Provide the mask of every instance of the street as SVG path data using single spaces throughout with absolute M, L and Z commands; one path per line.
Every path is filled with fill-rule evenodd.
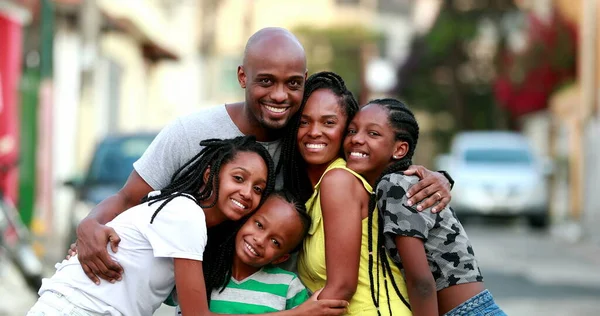
M 465 226 L 478 258 L 486 284 L 499 304 L 509 316 L 557 315 L 555 316 L 600 315 L 600 258 L 600 246 L 584 242 L 575 244 L 568 243 L 547 232 L 535 232 L 521 223 L 491 222 L 475 222 Z M 4 260 L 0 270 L 0 315 L 24 315 L 35 299 L 35 295 L 28 291 L 14 268 Z M 155 315 L 173 315 L 173 309 L 164 306 Z

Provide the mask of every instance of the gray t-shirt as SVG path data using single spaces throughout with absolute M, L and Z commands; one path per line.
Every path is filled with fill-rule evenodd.
M 132 165 L 137 173 L 155 190 L 159 190 L 165 187 L 170 181 L 174 173 L 202 149 L 199 143 L 203 140 L 214 138 L 227 139 L 244 135 L 235 124 L 227 112 L 225 105 L 215 106 L 197 112 L 179 117 L 164 128 L 157 136 L 141 157 Z M 273 158 L 276 166 L 281 152 L 280 140 L 271 142 L 262 142 Z M 276 185 L 278 189 L 282 187 L 282 176 L 278 175 Z
M 474 282 L 483 281 L 471 244 L 463 227 L 458 220 L 454 211 L 448 207 L 438 213 L 434 214 L 428 209 L 421 212 L 407 205 L 406 191 L 419 181 L 418 177 L 394 173 L 384 176 L 377 186 L 377 194 L 378 208 L 382 216 L 384 223 L 385 246 L 394 262 L 402 264 L 395 242 L 395 236 L 404 236 L 418 238 L 423 240 L 427 259 L 434 278 L 436 282 L 436 286 L 438 291 L 453 285 Z

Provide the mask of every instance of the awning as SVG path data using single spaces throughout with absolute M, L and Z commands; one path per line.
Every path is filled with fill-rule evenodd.
M 144 56 L 152 60 L 169 59 L 176 60 L 180 58 L 180 53 L 174 43 L 172 43 L 168 34 L 168 23 L 164 15 L 153 2 L 138 0 L 98 0 L 97 4 L 101 12 L 116 25 L 135 37 L 140 41 L 143 49 Z

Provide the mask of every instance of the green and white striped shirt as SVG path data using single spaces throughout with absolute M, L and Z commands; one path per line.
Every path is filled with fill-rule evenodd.
M 210 308 L 211 312 L 229 314 L 255 314 L 272 312 L 292 309 L 304 302 L 308 299 L 308 292 L 294 273 L 272 266 L 267 266 L 243 280 L 238 281 L 233 278 L 231 280 L 222 292 L 214 291 L 211 296 Z
M 210 309 L 213 313 L 230 314 L 259 314 L 287 310 L 292 309 L 306 301 L 309 297 L 308 293 L 306 289 L 299 279 L 296 274 L 274 266 L 269 265 L 265 267 L 243 280 L 239 281 L 232 278 L 228 284 L 220 294 L 219 291 L 213 291 L 211 296 Z M 182 315 L 178 305 L 176 315 Z M 170 305 L 175 302 L 164 302 Z

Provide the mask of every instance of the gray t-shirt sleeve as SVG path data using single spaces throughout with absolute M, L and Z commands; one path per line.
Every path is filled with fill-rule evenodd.
M 189 144 L 186 140 L 187 139 L 184 127 L 180 117 L 162 129 L 141 157 L 133 165 L 136 172 L 155 190 L 160 190 L 169 184 L 172 176 L 189 158 L 184 154 L 190 151 Z
M 377 202 L 379 210 L 384 222 L 384 233 L 389 235 L 413 237 L 427 240 L 430 228 L 430 220 L 428 217 L 430 212 L 419 212 L 414 207 L 408 206 L 407 201 L 406 192 L 412 184 L 409 177 L 396 174 L 388 174 L 382 178 L 377 187 Z

